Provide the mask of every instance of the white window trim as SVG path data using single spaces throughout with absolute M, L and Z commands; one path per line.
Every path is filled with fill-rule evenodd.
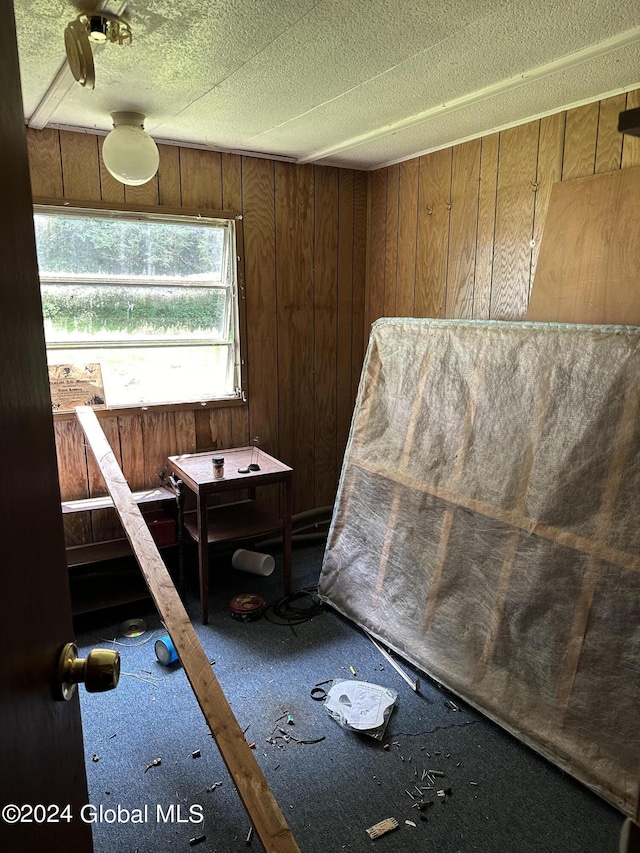
M 241 314 L 240 293 L 244 291 L 240 281 L 239 263 L 241 259 L 242 215 L 225 211 L 186 211 L 179 209 L 158 210 L 154 207 L 120 205 L 116 206 L 100 203 L 67 202 L 56 199 L 36 199 L 33 206 L 34 214 L 39 213 L 77 216 L 81 218 L 95 216 L 101 218 L 125 219 L 143 221 L 152 220 L 166 222 L 202 224 L 204 220 L 216 224 L 223 224 L 231 229 L 231 238 L 224 241 L 222 269 L 230 268 L 230 284 L 208 282 L 205 286 L 209 288 L 228 290 L 230 298 L 226 300 L 226 311 L 233 315 L 226 318 L 233 333 L 232 342 L 218 341 L 208 339 L 179 342 L 172 342 L 172 346 L 223 346 L 231 349 L 227 364 L 229 386 L 234 389 L 233 394 L 173 402 L 117 404 L 107 406 L 105 410 L 111 413 L 155 410 L 160 411 L 200 408 L 213 408 L 222 405 L 245 403 L 247 399 L 243 371 L 244 360 L 242 354 L 244 343 L 240 337 L 240 330 L 243 325 Z M 79 342 L 74 345 L 63 343 L 47 343 L 47 349 L 88 349 L 93 348 L 166 346 L 166 342 L 156 343 L 146 340 L 138 342 Z M 154 281 L 136 282 L 114 277 L 113 281 L 101 280 L 95 284 L 110 284 L 125 283 L 132 286 L 147 286 Z M 43 284 L 69 280 L 70 276 L 44 276 L 40 277 Z M 74 414 L 68 412 L 54 413 L 54 417 L 64 418 Z M 167 287 L 168 281 L 164 279 L 157 283 Z

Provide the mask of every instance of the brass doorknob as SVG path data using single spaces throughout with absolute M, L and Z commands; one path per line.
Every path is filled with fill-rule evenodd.
M 87 692 L 104 692 L 115 688 L 118 684 L 120 673 L 120 656 L 118 652 L 104 649 L 95 649 L 90 652 L 85 659 L 78 658 L 78 649 L 74 643 L 69 643 L 64 646 L 60 656 L 57 675 L 57 698 L 61 700 L 69 700 L 74 694 L 78 683 L 84 682 Z

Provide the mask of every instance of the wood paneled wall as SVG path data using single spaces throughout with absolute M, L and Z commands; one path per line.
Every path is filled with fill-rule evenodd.
M 246 374 L 249 398 L 247 406 L 134 414 L 101 420 L 133 490 L 157 484 L 168 454 L 245 444 L 257 436 L 262 447 L 295 467 L 295 509 L 299 511 L 333 502 L 370 324 L 380 316 L 522 319 L 526 314 L 552 182 L 640 164 L 640 140 L 617 133 L 618 112 L 640 106 L 640 89 L 368 173 L 310 165 L 303 166 L 182 147 L 161 146 L 158 177 L 142 187 L 124 188 L 107 173 L 100 156 L 102 136 L 53 130 L 28 131 L 33 193 L 35 197 L 237 211 L 244 215 L 244 277 L 246 284 Z M 74 420 L 56 422 L 61 491 L 64 499 L 82 498 L 105 492 Z M 66 517 L 68 545 L 119 535 L 112 514 Z
M 189 148 L 160 145 L 160 168 L 156 177 L 143 187 L 123 187 L 105 169 L 100 156 L 102 136 L 48 129 L 28 132 L 33 196 L 89 202 L 131 203 L 197 209 L 229 210 L 243 213 L 246 316 L 246 353 L 247 405 L 204 410 L 195 408 L 163 413 L 148 412 L 100 419 L 133 490 L 157 484 L 168 454 L 242 445 L 257 437 L 261 447 L 293 466 L 296 511 L 333 503 L 363 356 L 366 253 L 367 173 L 308 165 L 304 166 Z M 62 499 L 76 499 L 104 493 L 103 483 L 74 419 L 55 423 Z M 68 545 L 118 536 L 118 523 L 109 512 L 66 516 Z
M 640 89 L 538 120 L 369 173 L 370 206 L 365 331 L 367 337 L 370 323 L 382 316 L 405 316 L 492 319 L 524 319 L 534 276 L 551 186 L 555 182 L 640 165 L 640 139 L 617 133 L 618 113 L 640 106 Z

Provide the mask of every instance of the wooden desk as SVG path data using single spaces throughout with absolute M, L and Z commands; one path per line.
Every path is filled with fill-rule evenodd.
M 209 563 L 208 545 L 217 542 L 253 537 L 279 530 L 283 532 L 283 567 L 285 596 L 291 592 L 292 468 L 260 450 L 250 447 L 231 449 L 168 457 L 169 469 L 184 485 L 196 495 L 196 511 L 194 520 L 185 514 L 184 527 L 198 544 L 200 592 L 203 625 L 208 623 Z M 258 506 L 254 501 L 256 487 L 282 483 L 283 493 L 282 514 Z M 250 489 L 251 500 L 218 506 L 208 507 L 208 500 L 211 495 L 224 496 L 227 492 Z M 213 456 L 225 456 L 225 478 L 213 480 Z M 237 470 L 248 465 L 253 461 L 260 465 L 259 471 L 242 474 Z

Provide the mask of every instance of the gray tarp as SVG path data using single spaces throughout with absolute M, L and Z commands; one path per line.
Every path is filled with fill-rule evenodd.
M 383 319 L 374 324 L 365 361 L 320 580 L 320 594 L 324 600 L 542 754 L 630 814 L 638 782 L 640 670 L 640 328 L 576 326 L 552 324 Z

